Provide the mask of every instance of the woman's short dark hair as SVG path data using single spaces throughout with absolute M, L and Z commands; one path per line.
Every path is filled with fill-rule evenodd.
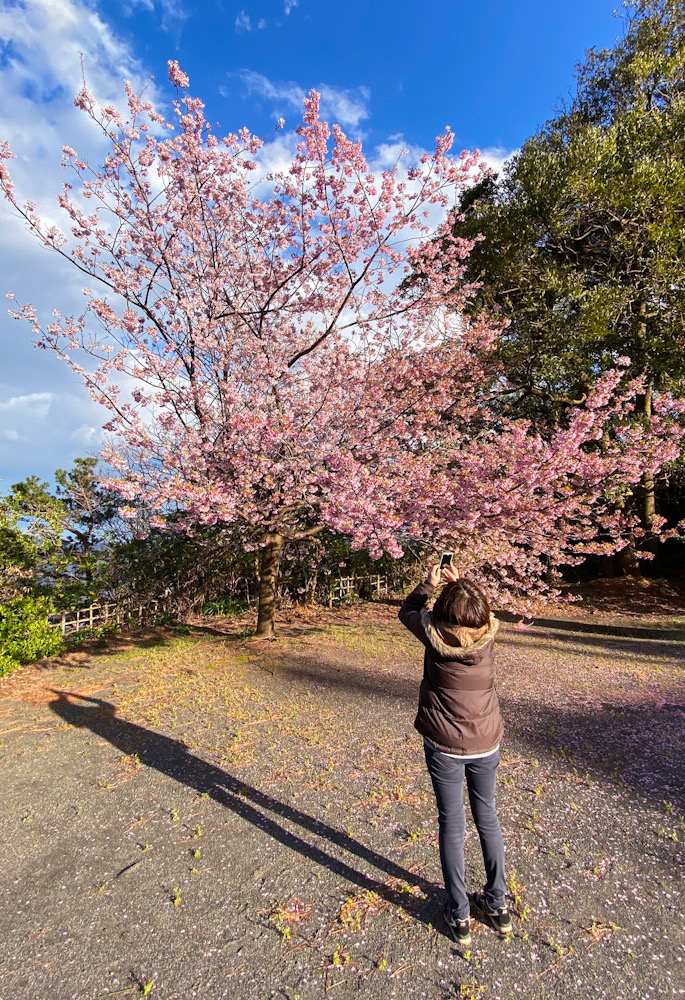
M 490 609 L 488 601 L 485 595 L 478 585 L 467 578 L 448 583 L 444 588 L 435 602 L 433 613 L 434 621 L 470 628 L 480 628 L 490 623 Z

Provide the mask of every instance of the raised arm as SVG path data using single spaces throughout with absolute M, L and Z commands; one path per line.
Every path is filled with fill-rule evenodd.
M 421 641 L 425 642 L 425 633 L 420 621 L 420 613 L 428 600 L 432 595 L 441 577 L 440 565 L 436 564 L 431 569 L 426 580 L 418 585 L 405 599 L 403 604 L 398 613 L 398 617 L 404 626 Z

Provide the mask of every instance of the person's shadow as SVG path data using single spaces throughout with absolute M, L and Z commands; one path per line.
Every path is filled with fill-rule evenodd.
M 195 756 L 179 741 L 119 718 L 114 705 L 101 699 L 51 689 L 57 698 L 49 704 L 50 709 L 71 725 L 88 729 L 128 755 L 136 755 L 142 764 L 155 769 L 179 782 L 207 795 L 291 850 L 362 888 L 376 892 L 380 897 L 401 908 L 421 923 L 434 925 L 441 909 L 435 898 L 436 885 L 396 864 L 343 832 L 236 779 L 222 769 Z M 390 885 L 363 873 L 319 847 L 288 831 L 267 813 L 285 820 L 345 851 L 390 876 Z M 427 895 L 423 898 L 407 891 L 413 885 Z

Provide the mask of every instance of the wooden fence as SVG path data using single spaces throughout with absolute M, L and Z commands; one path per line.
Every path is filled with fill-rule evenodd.
M 153 620 L 168 611 L 168 605 L 162 600 L 151 600 L 138 604 L 132 601 L 121 603 L 95 603 L 87 607 L 67 611 L 57 612 L 48 616 L 48 627 L 60 630 L 62 635 L 99 628 L 113 621 L 118 626 L 129 624 L 140 625 Z M 332 607 L 335 601 L 343 601 L 358 597 L 367 599 L 378 598 L 392 589 L 392 581 L 387 575 L 368 575 L 340 577 L 331 582 L 328 591 L 328 608 Z
M 365 598 L 378 597 L 382 594 L 387 594 L 390 588 L 388 577 L 384 575 L 367 575 L 359 576 L 353 575 L 346 577 L 339 577 L 331 583 L 328 594 L 328 608 L 332 607 L 334 600 L 349 600 L 356 596 L 361 596 Z
M 48 627 L 60 630 L 62 635 L 98 628 L 112 622 L 119 626 L 126 624 L 142 624 L 163 614 L 165 610 L 164 602 L 157 600 L 151 600 L 143 603 L 128 602 L 120 603 L 96 603 L 84 608 L 54 613 L 48 616 Z

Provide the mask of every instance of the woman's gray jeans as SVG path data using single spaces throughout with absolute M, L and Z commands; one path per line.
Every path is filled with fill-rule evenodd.
M 463 787 L 466 780 L 472 814 L 479 835 L 486 873 L 485 896 L 487 906 L 493 912 L 505 905 L 504 845 L 495 805 L 495 789 L 499 750 L 489 756 L 467 761 L 445 754 L 424 743 L 426 762 L 435 793 L 439 816 L 439 848 L 444 881 L 454 918 L 461 920 L 469 918 L 469 902 L 466 892 L 464 876 L 465 813 Z

